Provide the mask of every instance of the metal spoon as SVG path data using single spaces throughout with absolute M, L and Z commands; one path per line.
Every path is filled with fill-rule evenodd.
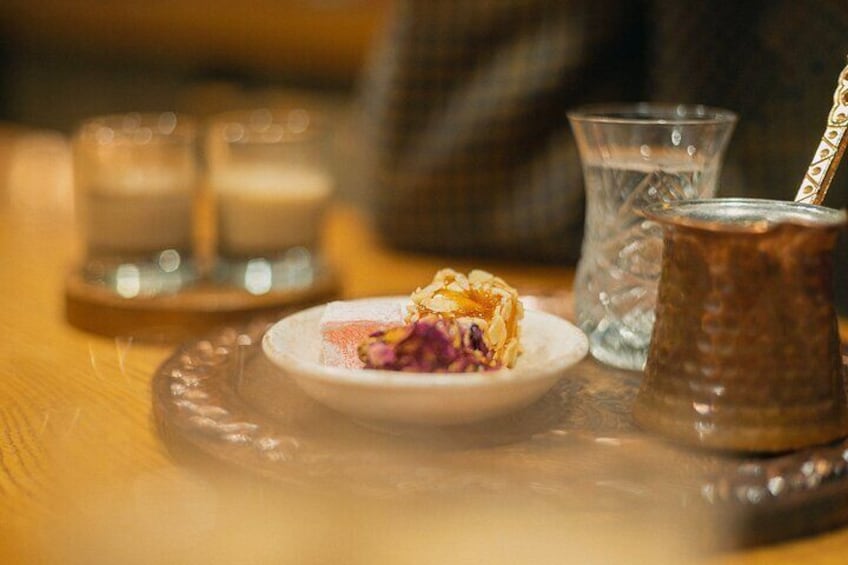
M 834 102 L 829 114 L 826 128 L 803 180 L 794 201 L 818 205 L 822 203 L 844 152 L 848 144 L 848 137 L 845 132 L 848 127 L 848 64 L 840 74 L 833 98 Z

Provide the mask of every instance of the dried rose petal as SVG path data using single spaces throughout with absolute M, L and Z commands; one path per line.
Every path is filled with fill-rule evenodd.
M 359 345 L 358 353 L 366 368 L 419 372 L 472 372 L 497 369 L 501 366 L 493 357 L 483 338 L 482 330 L 474 324 L 466 325 L 454 320 L 441 319 L 435 316 L 428 316 L 412 323 L 376 332 Z

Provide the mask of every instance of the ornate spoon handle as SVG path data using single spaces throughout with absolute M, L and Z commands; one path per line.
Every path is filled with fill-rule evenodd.
M 803 202 L 817 205 L 822 203 L 844 152 L 848 143 L 848 137 L 845 132 L 848 127 L 848 65 L 841 71 L 833 99 L 834 101 L 828 117 L 827 126 L 795 198 L 795 202 Z

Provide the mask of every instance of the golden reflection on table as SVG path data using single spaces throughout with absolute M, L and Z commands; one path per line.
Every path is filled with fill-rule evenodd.
M 602 513 L 575 518 L 507 496 L 493 500 L 436 500 L 411 508 L 388 503 L 275 488 L 248 480 L 234 470 L 220 474 L 205 473 L 171 455 L 152 424 L 150 380 L 157 367 L 172 352 L 174 345 L 143 343 L 130 336 L 107 338 L 86 333 L 69 326 L 63 319 L 62 287 L 76 250 L 73 235 L 70 163 L 66 139 L 50 132 L 22 132 L 8 129 L 0 130 L 0 392 L 0 562 L 114 563 L 213 562 L 431 563 L 435 562 L 558 563 L 574 558 L 584 562 L 605 562 L 598 546 L 624 559 L 636 555 L 670 563 L 688 552 L 660 533 L 640 538 L 638 529 L 613 525 Z M 362 211 L 341 203 L 331 213 L 325 239 L 330 261 L 339 268 L 345 297 L 406 293 L 446 264 L 463 271 L 476 266 L 495 271 L 521 289 L 547 292 L 562 291 L 571 285 L 571 269 L 417 256 L 388 250 L 376 240 Z M 842 563 L 848 547 L 848 529 L 777 545 L 710 557 L 716 563 Z

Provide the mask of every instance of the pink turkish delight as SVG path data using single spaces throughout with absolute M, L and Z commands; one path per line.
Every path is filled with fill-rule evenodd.
M 321 361 L 324 365 L 349 368 L 364 368 L 364 363 L 359 359 L 358 346 L 372 334 L 396 326 L 402 325 L 404 312 L 402 305 L 396 302 L 350 301 L 351 302 L 336 301 L 327 303 L 320 322 L 322 341 Z

